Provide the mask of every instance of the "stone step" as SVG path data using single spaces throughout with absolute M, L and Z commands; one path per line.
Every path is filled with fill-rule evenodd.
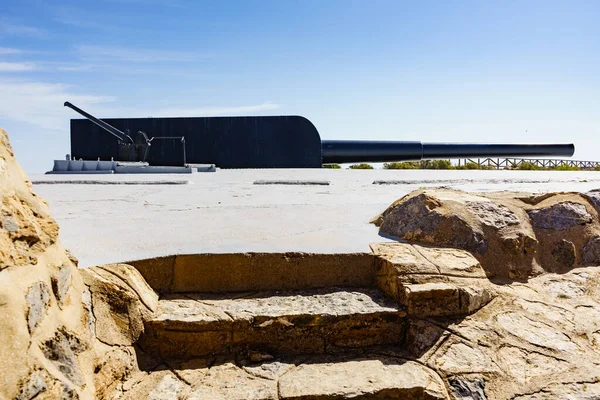
M 330 353 L 344 349 L 386 344 L 402 344 L 405 331 L 405 312 L 394 302 L 387 299 L 377 289 L 318 289 L 307 291 L 291 291 L 225 294 L 226 295 L 203 294 L 170 295 L 162 298 L 154 318 L 147 323 L 140 343 L 146 352 L 166 359 L 176 357 L 198 357 L 216 354 L 245 355 L 267 357 L 277 355 Z
M 144 373 L 132 377 L 124 386 L 125 392 L 122 400 L 136 400 L 140 398 L 160 399 L 229 400 L 304 400 L 381 399 L 441 400 L 450 398 L 441 379 L 434 371 L 419 363 L 403 359 L 365 352 L 359 355 L 313 356 L 304 356 L 300 359 L 281 359 L 255 363 L 237 363 L 231 360 L 193 359 L 156 368 L 148 374 Z
M 331 287 L 370 287 L 375 285 L 374 257 L 369 253 L 330 254 L 288 253 L 237 253 L 235 254 L 194 254 L 170 256 L 128 262 L 138 270 L 152 288 L 159 293 L 218 293 L 287 290 L 306 290 Z

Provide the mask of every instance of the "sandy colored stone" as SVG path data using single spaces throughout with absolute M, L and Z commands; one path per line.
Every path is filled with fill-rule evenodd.
M 560 202 L 552 205 L 548 207 L 531 210 L 528 213 L 534 228 L 556 230 L 562 231 L 570 228 L 576 225 L 581 225 L 590 223 L 594 220 L 583 204 L 572 202 Z
M 154 290 L 149 285 L 137 269 L 131 265 L 123 264 L 112 264 L 99 266 L 98 268 L 112 274 L 118 278 L 134 292 L 138 297 L 141 303 L 148 309 L 149 313 L 155 312 L 158 306 L 158 296 Z
M 158 297 L 136 270 L 132 266 L 117 264 L 98 267 L 93 267 L 80 271 L 91 294 L 93 317 L 95 321 L 93 325 L 95 337 L 104 343 L 112 345 L 124 345 L 129 346 L 135 343 L 144 330 L 144 321 L 151 318 L 158 307 Z
M 0 395 L 1 399 L 60 398 L 94 399 L 92 342 L 84 323 L 84 309 L 81 302 L 81 294 L 84 284 L 75 269 L 74 260 L 58 242 L 58 226 L 49 214 L 47 204 L 31 190 L 31 183 L 16 161 L 6 133 L 0 129 L 0 316 Z
M 165 400 L 184 398 L 188 398 L 189 386 L 180 380 L 168 369 L 159 369 L 147 375 L 132 388 L 119 397 L 124 400 L 137 400 L 142 399 Z
M 321 353 L 338 348 L 359 347 L 400 342 L 403 335 L 405 312 L 375 289 L 361 289 L 347 290 L 339 289 L 285 292 L 261 292 L 230 299 L 228 295 L 186 294 L 187 298 L 178 298 L 174 294 L 160 301 L 158 311 L 154 318 L 147 322 L 147 331 L 141 339 L 143 347 L 152 353 L 163 357 L 206 356 L 213 354 L 260 354 L 261 359 L 268 359 L 276 355 L 288 354 Z
M 487 277 L 478 260 L 469 252 L 457 249 L 440 247 L 431 247 L 414 245 L 415 249 L 438 268 L 440 275 L 457 277 L 480 278 Z
M 69 290 L 71 286 L 71 273 L 72 267 L 69 265 L 63 265 L 58 267 L 54 273 L 51 278 L 52 288 L 54 295 L 58 302 L 59 306 L 62 307 L 67 300 L 67 295 Z
M 168 289 L 172 292 L 204 292 L 211 293 L 321 288 L 333 286 L 358 287 L 371 285 L 374 279 L 373 268 L 373 256 L 369 253 L 344 254 L 266 253 L 246 253 L 242 254 L 201 254 L 176 256 L 172 283 Z
M 274 400 L 280 398 L 278 395 L 277 383 L 275 380 L 267 379 L 250 374 L 243 369 L 230 362 L 228 362 L 212 366 L 204 377 L 194 384 L 188 399 L 193 400 L 213 399 L 216 400 Z
M 26 299 L 28 308 L 27 315 L 27 319 L 29 331 L 32 333 L 37 327 L 45 316 L 50 302 L 50 292 L 47 286 L 42 282 L 37 282 L 27 291 Z
M 358 398 L 383 399 L 395 398 L 412 399 L 447 399 L 445 389 L 442 382 L 433 374 L 421 365 L 415 362 L 381 358 L 383 359 L 364 359 L 326 363 L 311 363 L 303 364 L 286 373 L 279 381 L 280 399 L 343 399 Z
M 507 192 L 475 194 L 444 188 L 415 191 L 394 203 L 377 220 L 381 233 L 398 237 L 411 242 L 463 249 L 471 253 L 481 264 L 487 276 L 498 281 L 509 279 L 525 279 L 539 274 L 543 271 L 564 273 L 577 266 L 600 263 L 598 246 L 595 238 L 600 236 L 600 227 L 597 210 L 590 203 L 589 194 L 567 193 L 556 193 L 534 196 Z
M 411 242 L 419 242 L 439 246 L 456 248 L 468 251 L 478 260 L 488 276 L 499 278 L 528 276 L 535 272 L 535 264 L 533 258 L 537 248 L 537 242 L 526 213 L 513 199 L 477 194 L 471 194 L 455 190 L 441 188 L 415 191 L 394 203 L 383 213 L 378 221 L 381 233 L 398 237 Z

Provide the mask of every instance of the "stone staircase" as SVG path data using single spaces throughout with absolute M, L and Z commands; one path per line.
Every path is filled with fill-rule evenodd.
M 288 355 L 333 353 L 348 348 L 357 348 L 375 345 L 402 344 L 406 314 L 396 303 L 385 298 L 376 288 L 329 288 L 295 291 L 213 294 L 192 293 L 182 296 L 177 294 L 165 296 L 160 300 L 157 314 L 146 326 L 146 332 L 140 343 L 147 352 L 165 358 L 223 355 L 238 357 L 255 354 L 262 354 L 266 357 Z
M 145 329 L 137 344 L 143 356 L 157 361 L 144 374 L 133 377 L 127 385 L 132 389 L 124 391 L 124 398 L 147 396 L 151 398 L 235 399 L 444 399 L 449 396 L 439 376 L 426 366 L 411 360 L 407 351 L 411 312 L 424 312 L 421 303 L 429 305 L 426 315 L 445 315 L 469 312 L 480 303 L 490 301 L 487 297 L 469 290 L 468 279 L 479 279 L 483 275 L 476 260 L 454 253 L 425 257 L 412 246 L 395 244 L 401 248 L 373 247 L 374 254 L 307 255 L 303 254 L 244 254 L 176 256 L 133 263 L 148 282 L 160 295 L 157 310 L 145 323 Z M 457 277 L 459 284 L 448 282 L 447 274 Z M 444 274 L 440 273 L 439 263 L 447 264 Z M 398 264 L 398 254 L 402 255 L 402 265 Z M 404 253 L 414 253 L 412 259 Z

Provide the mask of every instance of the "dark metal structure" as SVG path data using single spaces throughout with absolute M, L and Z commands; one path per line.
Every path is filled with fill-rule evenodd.
M 323 163 L 374 162 L 407 161 L 414 161 L 426 159 L 455 159 L 475 157 L 479 158 L 496 157 L 517 157 L 572 156 L 574 152 L 574 144 L 468 144 L 446 143 L 424 143 L 416 141 L 410 142 L 388 141 L 357 141 L 335 140 L 323 140 L 322 145 L 322 157 Z
M 64 104 L 87 118 L 71 120 L 71 155 L 73 159 L 93 160 L 146 161 L 151 165 L 173 166 L 187 163 L 214 164 L 221 168 L 319 168 L 325 163 L 409 161 L 427 159 L 512 157 L 573 156 L 574 144 L 476 144 L 430 143 L 395 141 L 369 141 L 321 140 L 318 131 L 308 119 L 298 116 L 232 117 L 191 117 L 98 119 L 68 102 Z M 135 141 L 131 136 L 130 132 L 137 132 Z

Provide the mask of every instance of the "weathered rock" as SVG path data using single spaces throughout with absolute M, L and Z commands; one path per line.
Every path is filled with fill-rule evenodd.
M 30 374 L 20 386 L 19 392 L 16 398 L 18 400 L 29 400 L 34 398 L 40 394 L 48 390 L 48 385 L 45 381 L 49 378 L 47 374 L 41 370 L 35 370 Z
M 123 346 L 115 346 L 108 348 L 97 357 L 94 369 L 94 384 L 96 388 L 96 396 L 100 398 L 109 397 L 113 393 L 118 391 L 118 386 L 129 378 L 133 372 L 137 370 L 136 359 L 132 348 Z
M 50 293 L 47 286 L 42 282 L 37 282 L 31 287 L 27 293 L 26 299 L 28 307 L 27 317 L 28 327 L 31 334 L 44 317 L 50 302 Z
M 62 265 L 51 278 L 52 288 L 55 296 L 58 301 L 58 305 L 62 307 L 66 299 L 71 283 L 71 266 L 67 265 Z
M 192 400 L 212 399 L 219 400 L 274 400 L 279 398 L 277 384 L 277 380 L 259 378 L 250 374 L 243 369 L 230 362 L 218 364 L 210 368 L 203 377 L 194 383 L 188 398 Z
M 570 228 L 576 225 L 581 225 L 593 222 L 592 217 L 584 205 L 572 202 L 561 202 L 546 208 L 531 210 L 528 213 L 531 219 L 533 228 L 556 230 L 562 231 Z
M 600 265 L 600 236 L 593 236 L 584 244 L 583 251 L 583 262 L 588 265 Z
M 102 322 L 93 323 L 95 337 L 105 344 L 131 346 L 136 342 L 144 330 L 144 321 L 150 318 L 156 309 L 158 302 L 158 298 L 156 294 L 132 266 L 115 264 L 99 267 L 93 267 L 81 271 L 85 282 L 91 293 L 93 320 Z
M 459 213 L 445 212 L 444 203 L 439 198 L 430 196 L 425 193 L 419 193 L 393 206 L 383 214 L 380 231 L 386 234 L 395 236 L 412 241 L 431 243 L 459 248 L 478 253 L 485 253 L 488 244 L 481 229 L 474 229 Z
M 592 264 L 597 258 L 593 237 L 600 236 L 600 225 L 598 221 L 598 213 L 590 204 L 590 194 L 564 193 L 530 196 L 508 193 L 471 194 L 442 188 L 417 191 L 411 193 L 389 207 L 378 220 L 381 232 L 412 242 L 419 242 L 467 250 L 480 261 L 487 275 L 494 280 L 523 279 L 539 274 L 543 270 L 563 273 L 583 263 Z
M 452 390 L 452 393 L 455 399 L 460 400 L 487 400 L 487 398 L 484 391 L 485 387 L 485 381 L 481 378 L 476 378 L 472 380 L 466 378 L 458 377 L 454 377 L 449 379 L 449 383 Z
M 87 344 L 68 332 L 63 328 L 59 328 L 54 337 L 47 340 L 42 346 L 42 351 L 45 357 L 53 363 L 70 381 L 79 386 L 83 385 L 85 381 L 83 376 L 76 355 L 87 349 Z
M 404 328 L 403 319 L 406 313 L 392 302 L 384 298 L 376 289 L 355 289 L 351 291 L 341 289 L 325 290 L 282 292 L 261 292 L 235 298 L 229 295 L 211 296 L 204 294 L 187 294 L 186 298 L 174 295 L 161 299 L 157 315 L 146 323 L 147 330 L 139 341 L 146 351 L 163 358 L 186 357 L 200 357 L 215 354 L 233 354 L 237 355 L 258 352 L 269 356 L 291 354 L 322 353 L 339 349 L 385 344 L 400 343 Z
M 456 249 L 427 247 L 402 243 L 385 243 L 371 246 L 376 257 L 377 283 L 383 291 L 405 307 L 409 316 L 423 317 L 460 315 L 472 313 L 487 304 L 493 297 L 493 293 L 485 279 L 485 274 L 479 262 L 468 252 Z
M 451 247 L 466 250 L 476 257 L 488 276 L 498 279 L 513 278 L 524 278 L 535 272 L 536 265 L 533 259 L 537 249 L 537 241 L 526 214 L 513 199 L 470 194 L 450 189 L 417 190 L 392 205 L 382 214 L 378 221 L 381 233 L 398 237 L 407 241 L 432 244 L 438 246 Z
M 447 399 L 446 391 L 442 383 L 436 375 L 418 363 L 394 359 L 378 358 L 380 359 L 362 359 L 346 361 L 337 360 L 329 363 L 309 363 L 303 364 L 286 373 L 279 381 L 279 393 L 281 399 L 343 399 L 356 398 L 383 399 L 397 398 L 410 399 Z
M 588 382 L 573 382 L 556 384 L 552 384 L 540 390 L 530 393 L 520 395 L 512 398 L 516 400 L 544 400 L 565 399 L 594 400 L 600 398 L 600 382 L 594 381 L 590 381 Z
M 519 218 L 509 208 L 504 205 L 495 203 L 488 201 L 468 201 L 466 204 L 468 209 L 477 216 L 480 221 L 485 225 L 499 229 L 511 226 L 515 226 L 520 224 Z
M 558 265 L 563 266 L 565 270 L 569 270 L 574 266 L 576 259 L 576 252 L 575 245 L 571 242 L 563 239 L 559 242 L 552 248 L 551 253 L 554 260 Z

